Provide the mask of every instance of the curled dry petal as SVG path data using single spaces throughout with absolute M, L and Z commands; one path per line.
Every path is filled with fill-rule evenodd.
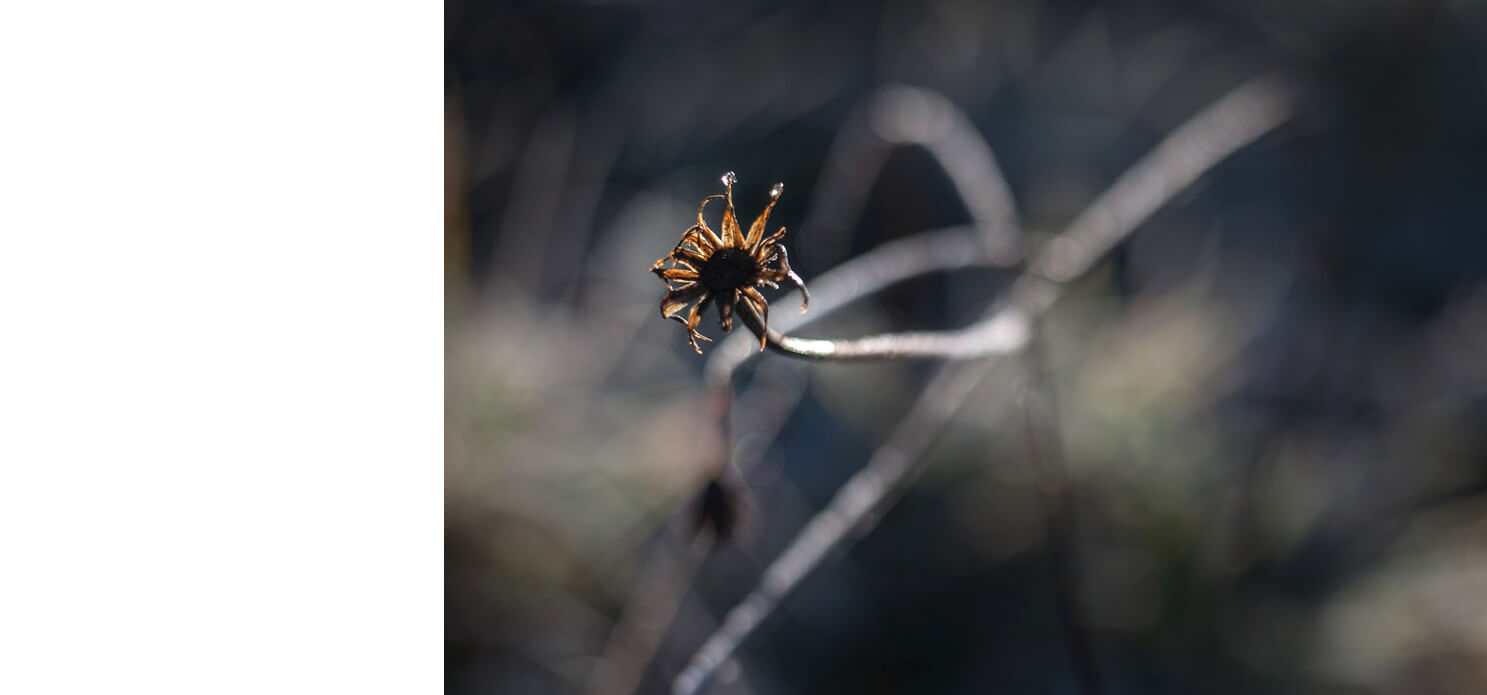
M 661 301 L 661 315 L 683 323 L 687 328 L 689 344 L 701 354 L 697 340 L 711 340 L 696 330 L 708 303 L 717 304 L 720 326 L 724 332 L 731 332 L 735 310 L 741 304 L 767 327 L 768 304 L 758 289 L 764 286 L 778 289 L 778 283 L 787 279 L 800 288 L 807 303 L 809 297 L 803 281 L 790 267 L 785 247 L 779 243 L 786 233 L 784 226 L 768 237 L 764 236 L 769 216 L 783 189 L 783 184 L 774 184 L 769 193 L 769 201 L 745 234 L 739 226 L 732 197 L 736 176 L 730 171 L 722 177 L 724 195 L 707 196 L 699 205 L 697 223 L 686 230 L 671 252 L 657 261 L 650 269 L 666 284 L 668 292 Z M 719 235 L 707 225 L 704 215 L 708 202 L 720 199 L 726 202 Z

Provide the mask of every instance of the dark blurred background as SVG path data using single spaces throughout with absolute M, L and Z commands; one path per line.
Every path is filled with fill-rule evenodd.
M 641 630 L 660 641 L 639 674 L 639 692 L 663 692 L 723 614 L 755 584 L 760 570 L 882 441 L 923 387 L 933 364 L 806 364 L 768 354 L 744 370 L 739 389 L 783 396 L 740 403 L 732 451 L 747 459 L 748 512 L 737 538 L 694 561 L 680 522 L 705 479 L 701 366 L 679 326 L 657 316 L 662 284 L 645 270 L 672 247 L 725 170 L 737 171 L 739 216 L 748 224 L 777 180 L 786 186 L 772 217 L 805 281 L 890 240 L 970 221 L 966 203 L 929 150 L 885 145 L 882 90 L 906 84 L 941 95 L 961 110 L 1001 162 L 1032 246 L 1061 230 L 1113 180 L 1187 118 L 1254 75 L 1277 74 L 1295 88 L 1292 120 L 1223 162 L 1159 211 L 1053 306 L 1040 344 L 1077 512 L 1073 596 L 1105 693 L 1487 693 L 1487 6 L 1483 1 L 942 2 L 446 2 L 446 690 L 454 694 L 607 691 L 593 674 L 638 590 L 666 578 L 664 558 L 675 557 L 675 616 Z M 1025 368 L 994 369 L 928 453 L 930 469 L 864 540 L 813 573 L 722 671 L 715 693 L 881 692 L 1083 693 L 1060 616 L 1019 394 L 1030 388 Z M 801 332 L 826 337 L 959 326 L 975 319 L 1010 273 L 975 269 L 905 281 Z M 722 337 L 711 312 L 702 332 Z

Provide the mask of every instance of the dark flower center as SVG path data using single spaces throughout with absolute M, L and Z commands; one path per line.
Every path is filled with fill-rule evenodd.
M 700 281 L 709 292 L 724 292 L 741 288 L 748 284 L 757 270 L 757 266 L 753 258 L 744 249 L 730 248 L 723 248 L 717 250 L 707 261 L 700 270 Z

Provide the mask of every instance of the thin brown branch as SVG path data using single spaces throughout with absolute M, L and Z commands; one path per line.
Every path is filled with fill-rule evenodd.
M 1124 174 L 1037 257 L 1030 272 L 1015 283 L 1007 303 L 977 325 L 996 322 L 1007 312 L 1022 312 L 1025 319 L 1038 317 L 1055 301 L 1063 288 L 1053 280 L 1071 280 L 1083 274 L 1105 253 L 1187 185 L 1230 154 L 1286 121 L 1290 105 L 1283 89 L 1271 79 L 1260 78 L 1235 89 L 1178 128 L 1153 151 Z M 990 359 L 942 367 L 891 436 L 765 570 L 759 585 L 727 615 L 722 625 L 708 638 L 673 684 L 675 694 L 697 693 L 797 583 L 849 538 L 863 535 L 922 470 L 921 455 L 995 361 Z M 807 347 L 818 353 L 826 352 L 823 343 L 852 346 L 855 341 L 817 341 Z M 878 337 L 878 347 L 890 350 L 891 337 Z M 831 359 L 829 354 L 793 355 L 810 359 Z M 987 356 L 1006 353 L 990 349 L 991 337 L 986 337 Z M 782 348 L 788 348 L 788 341 L 774 340 Z

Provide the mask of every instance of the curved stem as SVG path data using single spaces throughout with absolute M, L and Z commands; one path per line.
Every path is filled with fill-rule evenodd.
M 791 337 L 766 326 L 752 310 L 739 313 L 753 333 L 765 340 L 768 348 L 777 353 L 798 358 L 816 360 L 881 360 L 927 358 L 948 359 L 969 359 L 1014 352 L 1026 344 L 1028 336 L 1027 315 L 1013 306 L 964 329 L 947 331 L 891 333 L 846 340 L 828 340 Z
M 1031 270 L 1014 284 L 1008 303 L 972 328 L 994 322 L 1006 312 L 1022 311 L 1024 322 L 1045 312 L 1062 291 L 1062 282 L 1079 276 L 1178 192 L 1227 156 L 1283 123 L 1289 117 L 1289 100 L 1284 89 L 1270 78 L 1258 78 L 1230 92 L 1175 130 L 1154 150 L 1125 173 L 1035 259 Z M 757 587 L 729 612 L 722 625 L 707 639 L 672 685 L 674 694 L 698 693 L 750 634 L 776 610 L 786 595 L 833 551 L 866 533 L 924 468 L 921 455 L 995 360 L 943 366 L 886 443 L 842 486 L 827 506 L 809 521 L 764 572 Z M 885 344 L 913 336 L 911 343 L 926 350 L 902 352 L 899 356 L 929 356 L 927 348 L 986 347 L 974 341 L 956 345 L 953 332 L 933 334 L 902 334 L 848 341 L 818 341 L 765 332 L 777 352 L 805 359 L 852 359 L 887 355 Z M 1032 331 L 1024 330 L 1024 344 Z
M 801 314 L 789 308 L 796 300 L 794 291 L 774 302 L 778 306 L 771 311 L 771 329 L 787 332 L 826 317 L 838 310 L 893 284 L 925 274 L 975 267 L 1006 267 L 1019 262 L 1019 258 L 992 258 L 985 254 L 985 243 L 972 235 L 976 227 L 961 225 L 921 233 L 883 244 L 829 271 L 813 281 L 814 290 L 809 314 Z M 759 333 L 755 331 L 752 338 L 741 333 L 725 339 L 711 351 L 705 369 L 709 382 L 714 385 L 726 383 L 737 369 L 758 354 Z

